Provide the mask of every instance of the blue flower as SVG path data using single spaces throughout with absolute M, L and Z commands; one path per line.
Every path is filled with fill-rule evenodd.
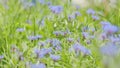
M 79 11 L 75 11 L 77 12 L 74 12 L 75 17 L 80 16 L 81 16 L 81 13 Z
M 68 20 L 70 21 L 75 19 L 75 15 L 68 15 Z
M 116 56 L 118 51 L 118 50 L 117 46 L 112 43 L 108 43 L 108 44 L 101 47 L 100 50 L 101 54 L 109 56 Z
M 80 44 L 79 43 L 75 43 L 72 47 L 77 54 L 77 56 L 79 52 L 83 53 L 85 55 L 90 55 L 91 53 L 91 51 Z
M 54 46 L 52 47 L 59 46 L 61 45 L 61 42 L 57 39 L 52 39 L 51 44 Z
M 89 33 L 87 32 L 82 32 L 82 35 L 84 39 L 86 39 L 90 37 Z
M 51 53 L 50 58 L 55 61 L 61 60 L 59 59 L 61 58 L 60 55 L 52 55 Z
M 56 46 L 55 49 L 59 51 L 60 50 L 61 51 L 62 50 L 61 46 Z
M 4 56 L 2 55 L 0 55 L 0 60 L 4 58 Z
M 118 32 L 118 27 L 114 25 L 107 25 L 103 27 L 103 31 L 107 33 L 108 34 L 112 34 Z
M 51 6 L 49 7 L 52 12 L 56 14 L 60 14 L 63 10 L 63 7 L 61 6 Z
M 99 16 L 92 15 L 93 20 L 99 20 L 100 19 Z
M 42 48 L 41 50 L 37 49 L 34 50 L 35 54 L 38 56 L 36 57 L 43 58 L 44 58 L 44 56 L 51 53 L 52 52 L 52 48 Z
M 120 42 L 120 38 L 119 37 L 115 37 L 111 36 L 109 37 L 111 42 L 114 43 Z
M 41 35 L 38 35 L 34 36 L 28 36 L 28 39 L 32 41 L 34 40 L 41 39 L 43 37 Z
M 55 34 L 57 36 L 61 35 L 63 33 L 60 31 L 54 31 L 53 34 Z
M 74 20 L 77 16 L 81 16 L 80 12 L 78 11 L 73 12 L 71 15 L 68 15 L 68 19 L 69 21 Z
M 16 31 L 18 32 L 22 32 L 26 29 L 22 28 L 17 28 Z
M 100 39 L 103 40 L 107 39 L 107 34 L 105 33 L 101 33 L 100 35 Z
M 87 10 L 87 14 L 89 14 L 94 15 L 95 13 L 95 11 L 94 10 L 90 8 L 90 9 Z
M 110 22 L 102 21 L 100 23 L 103 27 L 107 25 L 111 25 L 111 23 Z
M 72 42 L 74 41 L 74 38 L 67 38 L 67 41 L 71 43 Z
M 109 22 L 103 21 L 99 23 L 103 26 L 102 27 L 103 31 L 108 35 L 114 34 L 114 33 L 118 32 L 118 27 L 114 25 L 113 25 Z
M 45 46 L 46 44 L 46 42 L 45 41 L 42 41 L 38 42 L 38 45 L 41 46 Z
M 31 64 L 30 68 L 46 68 L 46 65 L 44 63 L 41 63 L 37 64 Z
M 39 0 L 37 1 L 41 4 L 45 4 L 45 0 Z

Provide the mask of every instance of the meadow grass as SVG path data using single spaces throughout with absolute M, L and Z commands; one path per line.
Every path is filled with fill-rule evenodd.
M 103 57 L 100 53 L 99 48 L 107 42 L 109 42 L 109 39 L 103 41 L 99 39 L 100 35 L 102 32 L 102 27 L 100 23 L 102 21 L 108 21 L 115 25 L 119 27 L 120 25 L 120 5 L 118 4 L 116 8 L 112 8 L 105 16 L 105 9 L 103 5 L 99 6 L 90 6 L 87 8 L 82 8 L 76 9 L 76 7 L 72 6 L 70 2 L 66 2 L 64 3 L 60 1 L 52 0 L 51 1 L 53 5 L 62 5 L 63 9 L 61 13 L 59 14 L 52 13 L 48 5 L 44 4 L 42 4 L 38 2 L 34 4 L 34 3 L 30 6 L 26 6 L 27 2 L 26 4 L 24 4 L 18 0 L 8 0 L 8 2 L 6 2 L 5 6 L 2 4 L 0 4 L 0 55 L 5 57 L 0 59 L 0 68 L 30 68 L 32 64 L 36 64 L 43 63 L 45 64 L 47 68 L 107 68 L 103 62 Z M 58 61 L 54 61 L 50 58 L 48 54 L 42 58 L 37 58 L 36 53 L 34 53 L 34 49 L 50 48 L 48 47 L 52 47 L 52 54 L 55 54 L 60 55 L 60 59 Z M 84 55 L 84 53 L 80 53 L 78 56 L 74 51 L 71 52 L 69 51 L 70 47 L 74 45 L 76 42 L 81 44 L 87 48 L 90 49 L 91 53 L 90 55 Z M 50 44 L 46 43 L 44 47 L 38 44 L 40 42 L 44 42 L 49 39 L 58 39 L 60 42 L 60 46 L 61 50 L 57 50 L 53 47 L 51 46 L 51 41 Z M 96 14 L 101 19 L 97 20 L 92 19 L 91 15 L 87 14 L 86 12 L 88 8 L 91 8 L 95 10 Z M 88 27 L 88 29 L 84 32 L 89 32 L 91 36 L 94 36 L 94 38 L 89 38 L 89 37 L 85 39 L 82 34 L 83 32 L 82 28 L 85 28 L 83 27 Z M 120 61 L 117 56 L 117 60 L 115 57 L 115 62 L 111 63 L 108 67 L 109 68 L 115 68 L 114 65 L 117 68 L 117 64 L 119 66 Z M 73 15 L 71 14 L 77 11 L 80 12 L 80 15 L 74 18 L 74 17 L 69 20 L 68 15 Z M 34 41 L 33 37 L 31 41 L 28 36 L 37 36 L 35 35 L 40 35 L 43 37 Z M 60 35 L 58 35 L 54 34 L 54 31 L 60 31 L 64 33 Z M 73 40 L 68 42 L 67 38 L 73 38 Z M 118 31 L 115 35 L 119 35 L 120 31 Z M 53 45 L 56 44 L 56 40 L 53 44 Z M 20 28 L 24 30 L 19 31 Z M 95 29 L 95 31 L 93 30 L 91 29 Z M 112 62 L 112 61 L 113 60 L 109 61 Z M 119 62 L 118 63 L 118 64 L 115 63 Z

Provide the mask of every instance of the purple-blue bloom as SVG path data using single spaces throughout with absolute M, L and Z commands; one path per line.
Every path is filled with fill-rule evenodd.
M 51 44 L 54 46 L 52 47 L 59 46 L 61 45 L 61 42 L 57 39 L 52 39 Z
M 111 25 L 111 23 L 110 22 L 102 21 L 100 23 L 103 27 L 107 25 Z
M 37 1 L 41 4 L 45 4 L 45 0 L 39 0 Z
M 75 11 L 77 12 L 74 12 L 75 17 L 80 16 L 81 16 L 81 13 L 79 11 Z
M 68 20 L 70 21 L 75 19 L 75 15 L 68 15 Z
M 4 58 L 4 56 L 2 55 L 0 55 L 0 60 Z
M 32 41 L 34 40 L 41 39 L 43 37 L 41 35 L 38 35 L 34 36 L 28 36 L 28 39 Z
M 93 20 L 99 20 L 100 19 L 99 16 L 92 15 Z
M 59 55 L 52 55 L 51 53 L 50 58 L 55 61 L 56 61 L 60 60 L 61 56 Z
M 17 28 L 16 31 L 18 32 L 22 32 L 26 29 L 22 28 Z
M 103 31 L 107 33 L 108 34 L 112 34 L 118 32 L 118 27 L 114 25 L 107 25 L 103 27 Z
M 85 55 L 90 55 L 91 53 L 91 51 L 80 44 L 79 43 L 75 43 L 72 47 L 75 51 L 77 53 L 81 52 L 82 53 Z
M 101 47 L 100 50 L 101 54 L 109 56 L 116 56 L 116 55 L 118 51 L 118 50 L 117 46 L 112 43 L 108 43 L 108 44 Z
M 111 42 L 113 43 L 120 42 L 120 38 L 119 37 L 115 37 L 111 36 L 109 37 Z
M 35 49 L 34 52 L 36 53 L 37 57 L 42 58 L 44 58 L 44 56 L 52 52 L 52 48 L 41 48 L 43 49 L 38 50 L 40 49 Z
M 52 12 L 56 14 L 60 14 L 63 10 L 63 7 L 59 5 L 57 6 L 51 6 L 49 7 Z
M 83 38 L 86 38 L 84 39 L 89 38 L 89 36 L 90 36 L 88 32 L 82 32 Z
M 95 11 L 94 10 L 90 8 L 90 9 L 87 10 L 87 14 L 91 14 L 94 15 L 95 13 Z
M 46 42 L 45 41 L 42 41 L 38 42 L 38 45 L 41 46 L 45 46 L 46 44 Z
M 40 64 L 31 64 L 30 68 L 46 68 L 46 65 L 42 63 L 38 63 Z
M 67 38 L 68 43 L 69 42 L 73 42 L 74 40 L 74 38 Z

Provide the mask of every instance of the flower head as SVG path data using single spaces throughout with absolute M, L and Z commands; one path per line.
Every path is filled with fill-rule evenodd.
M 56 14 L 60 14 L 63 10 L 63 7 L 58 5 L 59 6 L 50 6 L 50 10 L 54 13 Z
M 43 37 L 41 35 L 38 35 L 34 36 L 28 36 L 28 39 L 32 41 L 34 40 L 41 39 Z
M 79 43 L 75 43 L 72 47 L 75 51 L 76 53 L 80 52 L 84 54 L 85 55 L 90 55 L 91 53 L 91 51 L 80 44 Z
M 101 54 L 109 56 L 115 56 L 117 54 L 118 50 L 118 49 L 114 44 L 110 43 L 108 43 L 108 44 L 101 47 L 100 50 Z
M 51 53 L 50 58 L 55 61 L 61 60 L 60 59 L 60 55 L 52 55 Z
M 112 34 L 118 32 L 118 27 L 114 25 L 107 25 L 103 27 L 103 31 L 107 33 L 108 34 Z
M 90 9 L 87 10 L 87 14 L 91 14 L 94 15 L 95 13 L 95 11 L 94 10 L 90 8 Z
M 52 43 L 53 47 L 58 46 L 62 45 L 61 44 L 61 42 L 57 39 L 52 39 L 51 45 Z
M 4 58 L 4 56 L 2 55 L 0 55 L 0 60 Z
M 22 28 L 17 28 L 16 32 L 17 31 L 18 32 L 22 32 L 26 29 Z
M 100 19 L 99 16 L 92 15 L 93 20 L 99 20 Z
M 40 64 L 31 64 L 30 68 L 46 68 L 46 65 L 42 63 L 38 63 Z

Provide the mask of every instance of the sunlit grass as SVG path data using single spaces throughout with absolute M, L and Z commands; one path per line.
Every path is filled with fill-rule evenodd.
M 107 15 L 105 15 L 105 9 L 101 6 L 96 6 L 98 7 L 93 6 L 89 8 L 94 8 L 100 18 L 100 20 L 93 20 L 91 16 L 91 15 L 86 14 L 86 12 L 88 8 L 81 8 L 77 10 L 76 10 L 75 6 L 73 6 L 69 3 L 64 3 L 52 0 L 54 6 L 55 5 L 61 5 L 64 7 L 63 12 L 59 13 L 61 14 L 55 14 L 50 11 L 49 6 L 40 4 L 41 3 L 35 3 L 37 4 L 30 7 L 25 8 L 20 1 L 16 0 L 9 0 L 6 5 L 9 8 L 7 8 L 1 4 L 0 5 L 0 55 L 2 55 L 5 57 L 2 59 L 0 59 L 0 67 L 3 68 L 29 68 L 31 63 L 32 64 L 39 64 L 40 62 L 46 64 L 46 68 L 99 68 L 104 67 L 102 61 L 102 57 L 99 52 L 99 47 L 107 42 L 109 40 L 101 41 L 99 37 L 102 31 L 100 23 L 102 21 L 108 21 L 117 26 L 120 26 L 120 8 L 119 10 L 120 5 L 116 8 L 111 9 L 111 11 L 107 12 Z M 45 39 L 53 39 L 56 38 L 61 41 L 61 46 L 62 50 L 58 51 L 53 48 L 53 54 L 57 54 L 61 56 L 60 60 L 55 62 L 47 55 L 43 58 L 37 58 L 35 52 L 34 54 L 34 49 L 37 48 L 43 48 L 42 46 L 38 45 L 38 42 L 45 41 L 47 40 Z M 74 51 L 73 52 L 69 52 L 69 48 L 76 42 L 80 43 L 81 44 L 87 48 L 91 50 L 91 55 L 87 55 L 81 54 L 77 56 L 76 55 Z M 82 34 L 82 28 L 86 26 L 90 28 L 91 28 L 91 30 L 87 30 L 90 34 L 95 36 L 95 38 L 90 38 L 84 39 L 83 35 Z M 75 19 L 71 20 L 68 19 L 68 15 L 70 15 L 76 11 L 79 11 L 81 14 L 81 16 L 77 16 Z M 68 34 L 57 36 L 56 35 L 52 33 L 55 31 L 61 31 L 65 32 L 67 31 L 72 33 Z M 29 40 L 28 37 L 31 36 L 35 36 L 37 35 L 42 35 L 43 38 L 36 40 Z M 26 29 L 22 32 L 17 32 L 18 27 L 19 28 L 23 28 Z M 67 41 L 67 38 L 72 38 L 75 40 L 71 42 Z M 48 48 L 52 46 L 50 44 L 46 44 L 44 48 Z M 92 32 L 92 27 L 93 28 L 95 28 L 95 32 Z M 44 24 L 42 24 L 42 19 L 44 22 Z M 117 65 L 119 66 L 119 60 L 118 63 Z M 90 39 L 90 43 L 89 45 L 89 41 Z M 113 63 L 114 67 L 115 63 Z M 24 59 L 21 58 L 25 57 L 24 58 Z

